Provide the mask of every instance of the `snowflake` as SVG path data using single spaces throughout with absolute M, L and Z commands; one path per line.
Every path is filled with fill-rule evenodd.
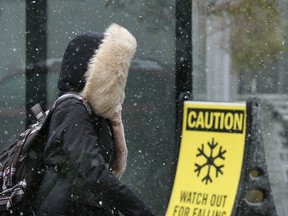
M 210 155 L 206 154 L 205 150 L 204 149 L 204 144 L 202 144 L 201 148 L 202 149 L 198 148 L 198 155 L 197 153 L 196 157 L 202 157 L 206 158 L 206 162 L 204 164 L 200 165 L 196 163 L 195 162 L 196 169 L 193 171 L 198 173 L 197 174 L 198 178 L 200 174 L 203 169 L 203 168 L 208 167 L 208 171 L 207 172 L 202 180 L 202 182 L 205 182 L 206 186 L 209 182 L 212 183 L 211 170 L 213 168 L 215 169 L 216 173 L 216 178 L 218 178 L 219 173 L 223 175 L 222 167 L 223 169 L 224 165 L 222 164 L 217 166 L 215 163 L 216 160 L 219 159 L 225 160 L 224 154 L 226 153 L 226 150 L 222 150 L 222 146 L 220 146 L 219 150 L 216 156 L 213 155 L 214 151 L 218 145 L 218 142 L 214 143 L 214 138 L 212 138 L 212 142 L 210 143 L 208 140 L 207 144 L 209 147 Z

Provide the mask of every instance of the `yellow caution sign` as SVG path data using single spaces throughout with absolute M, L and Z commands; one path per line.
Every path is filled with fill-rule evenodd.
M 230 216 L 232 212 L 238 188 L 241 172 L 244 152 L 246 133 L 246 103 L 220 103 L 200 102 L 184 101 L 184 109 L 182 131 L 182 137 L 177 169 L 172 192 L 166 216 Z

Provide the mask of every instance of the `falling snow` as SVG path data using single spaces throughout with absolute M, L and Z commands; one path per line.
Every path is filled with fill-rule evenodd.
M 26 127 L 26 102 L 34 104 L 43 98 L 47 90 L 47 104 L 51 105 L 57 96 L 57 82 L 62 56 L 67 42 L 78 34 L 89 31 L 103 31 L 110 23 L 115 22 L 126 26 L 137 38 L 138 48 L 129 73 L 123 110 L 123 118 L 129 151 L 127 171 L 122 180 L 137 189 L 139 193 L 159 214 L 165 211 L 165 205 L 169 197 L 176 165 L 179 143 L 175 143 L 175 86 L 179 79 L 175 77 L 176 72 L 187 64 L 187 53 L 192 55 L 191 68 L 187 69 L 193 76 L 192 89 L 194 100 L 223 101 L 227 102 L 245 100 L 251 95 L 264 96 L 269 108 L 274 107 L 274 102 L 280 104 L 288 100 L 280 96 L 287 95 L 288 91 L 287 34 L 286 24 L 288 7 L 287 1 L 279 1 L 277 5 L 264 6 L 269 1 L 245 1 L 244 8 L 229 8 L 234 5 L 225 5 L 231 1 L 222 1 L 223 5 L 218 5 L 219 1 L 193 1 L 192 22 L 186 21 L 186 25 L 192 24 L 192 50 L 187 50 L 187 46 L 180 39 L 176 45 L 175 1 L 169 0 L 149 1 L 139 0 L 122 1 L 106 0 L 96 4 L 93 0 L 79 1 L 56 1 L 48 6 L 47 29 L 47 63 L 48 70 L 44 85 L 39 84 L 44 76 L 38 70 L 32 78 L 26 80 L 27 58 L 34 59 L 46 49 L 34 45 L 31 55 L 26 55 L 26 51 L 33 43 L 26 43 L 26 37 L 32 33 L 26 29 L 25 1 L 17 0 L 1 0 L 0 5 L 0 25 L 2 32 L 0 36 L 0 120 L 0 146 L 1 150 Z M 205 163 L 195 162 L 195 172 L 204 184 L 209 184 L 225 173 L 224 160 L 227 153 L 216 140 L 211 140 L 196 150 L 197 158 L 206 159 Z M 288 153 L 282 149 L 278 155 L 270 155 L 270 163 L 278 162 L 276 175 L 283 176 L 282 180 L 277 179 L 272 185 L 278 193 L 277 207 L 287 213 L 288 209 L 281 203 L 287 203 L 288 198 L 280 188 L 287 176 Z M 273 140 L 279 122 L 272 121 L 263 126 L 269 128 L 266 138 Z M 43 38 L 36 37 L 31 41 L 40 42 Z M 178 14 L 183 15 L 188 10 L 184 9 Z M 276 117 L 284 124 L 285 118 Z M 42 25 L 36 32 L 46 28 Z M 30 1 L 36 6 L 38 1 Z M 176 64 L 176 54 L 180 63 Z M 282 141 L 286 136 L 276 139 Z M 28 99 L 26 91 L 31 93 Z M 274 153 L 270 144 L 268 148 Z M 288 108 L 281 104 L 282 109 Z M 284 148 L 288 142 L 283 142 Z M 181 28 L 182 33 L 186 30 Z

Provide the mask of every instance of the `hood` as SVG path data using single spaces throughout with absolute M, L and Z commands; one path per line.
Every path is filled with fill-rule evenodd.
M 58 88 L 60 91 L 60 95 L 66 92 L 72 91 L 75 92 L 81 92 L 85 85 L 85 73 L 87 72 L 88 64 L 90 60 L 99 46 L 103 39 L 104 35 L 100 33 L 96 33 L 90 32 L 92 33 L 87 33 L 79 35 L 69 42 L 64 54 L 62 62 L 58 84 Z
M 68 45 L 63 58 L 58 84 L 58 88 L 60 91 L 60 95 L 66 92 L 77 92 L 86 99 L 95 113 L 106 118 L 111 118 L 116 111 L 117 106 L 123 103 L 125 96 L 125 90 L 130 64 L 136 50 L 137 45 L 136 40 L 128 30 L 116 24 L 112 24 L 106 29 L 104 33 L 88 33 L 80 35 L 73 39 Z

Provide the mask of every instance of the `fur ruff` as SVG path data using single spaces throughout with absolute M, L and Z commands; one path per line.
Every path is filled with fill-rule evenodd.
M 104 38 L 101 44 L 91 59 L 88 65 L 88 69 L 85 75 L 86 79 L 86 84 L 81 94 L 89 103 L 94 112 L 102 117 L 110 119 L 116 111 L 118 105 L 123 103 L 125 96 L 125 88 L 127 80 L 130 63 L 135 53 L 137 45 L 136 39 L 134 37 L 128 30 L 116 24 L 113 24 L 108 27 L 104 33 Z

